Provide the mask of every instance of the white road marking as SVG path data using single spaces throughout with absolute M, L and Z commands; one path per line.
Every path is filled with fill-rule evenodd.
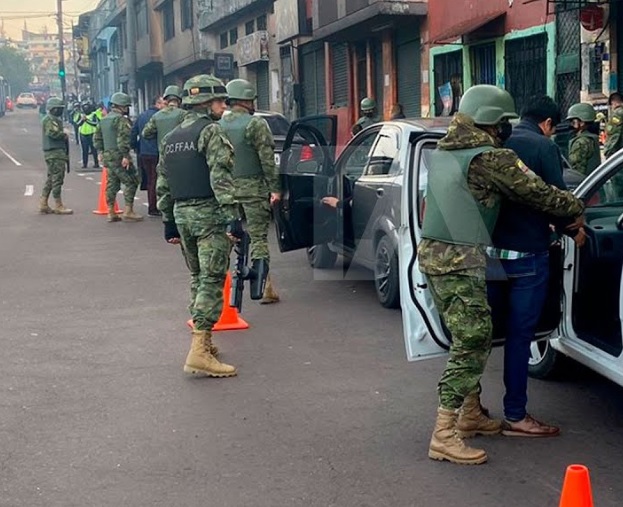
M 75 173 L 79 176 L 85 176 L 85 173 Z
M 26 133 L 29 131 L 25 128 L 22 128 L 22 131 Z
M 17 166 L 21 166 L 22 164 L 13 157 L 0 146 L 0 152 L 1 152 L 7 157 Z
M 32 196 L 34 193 L 34 186 L 32 185 L 26 185 L 24 196 Z
M 87 177 L 84 179 L 91 181 L 93 181 L 93 178 L 91 177 Z

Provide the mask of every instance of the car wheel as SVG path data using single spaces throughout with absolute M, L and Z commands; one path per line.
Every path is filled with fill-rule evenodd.
M 530 350 L 531 354 L 529 360 L 529 375 L 534 378 L 539 379 L 555 378 L 560 371 L 561 364 L 564 359 L 563 355 L 552 348 L 549 340 L 531 342 Z
M 337 259 L 337 253 L 330 250 L 327 244 L 322 244 L 313 246 L 307 249 L 307 255 L 309 264 L 312 268 L 319 269 L 330 269 L 334 267 Z
M 379 301 L 383 307 L 392 309 L 400 306 L 400 291 L 399 276 L 398 259 L 396 251 L 389 238 L 386 236 L 381 239 L 377 245 L 375 258 L 374 271 L 375 287 Z

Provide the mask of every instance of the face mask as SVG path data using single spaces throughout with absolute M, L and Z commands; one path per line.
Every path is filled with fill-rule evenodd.
M 511 124 L 507 122 L 502 122 L 498 127 L 498 137 L 500 141 L 504 142 L 511 136 L 512 132 L 512 126 Z

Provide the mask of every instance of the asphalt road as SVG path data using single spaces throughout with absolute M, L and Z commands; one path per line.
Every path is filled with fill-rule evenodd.
M 45 171 L 40 146 L 40 129 L 36 112 L 18 111 L 0 119 L 0 232 L 0 505 L 10 507 L 136 506 L 281 507 L 307 506 L 332 507 L 557 506 L 565 467 L 574 462 L 589 466 L 596 506 L 620 506 L 623 501 L 623 390 L 582 368 L 571 368 L 563 381 L 530 383 L 530 408 L 535 416 L 563 427 L 560 438 L 539 440 L 497 437 L 477 440 L 489 452 L 490 463 L 475 468 L 430 461 L 426 454 L 436 408 L 435 386 L 444 361 L 406 362 L 399 311 L 381 309 L 369 281 L 317 280 L 306 264 L 304 253 L 281 254 L 274 248 L 273 273 L 283 302 L 266 308 L 246 300 L 243 316 L 251 325 L 250 330 L 219 333 L 216 338 L 225 360 L 239 366 L 239 376 L 231 379 L 191 379 L 181 371 L 191 336 L 185 326 L 188 276 L 178 248 L 165 244 L 158 218 L 135 224 L 111 224 L 91 212 L 97 204 L 99 172 L 80 172 L 77 148 L 64 190 L 64 201 L 76 213 L 72 216 L 39 216 L 36 211 Z M 499 416 L 502 394 L 500 352 L 495 351 L 484 379 L 484 402 Z

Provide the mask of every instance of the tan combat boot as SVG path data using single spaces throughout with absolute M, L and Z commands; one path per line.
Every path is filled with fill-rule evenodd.
M 457 431 L 462 438 L 469 438 L 478 435 L 494 435 L 500 433 L 502 421 L 490 418 L 483 411 L 480 402 L 480 397 L 476 392 L 467 396 L 459 413 L 457 424 Z
M 210 351 L 212 346 L 210 332 L 199 330 L 193 330 L 192 334 L 193 336 L 191 348 L 187 356 L 184 368 L 184 372 L 198 376 L 221 377 L 229 377 L 237 375 L 236 367 L 219 362 Z
M 262 299 L 260 300 L 260 304 L 272 304 L 280 301 L 279 295 L 274 288 L 272 282 L 270 274 L 267 277 L 266 284 Z
M 48 202 L 48 197 L 41 196 L 40 198 L 39 209 L 39 213 L 44 214 L 49 214 L 53 213 L 53 210 L 49 207 Z
M 64 207 L 62 200 L 59 198 L 55 200 L 55 208 L 51 211 L 55 214 L 64 215 L 68 215 L 73 214 L 73 210 L 68 208 Z
M 115 211 L 115 207 L 114 204 L 112 205 L 108 205 L 108 208 L 107 221 L 113 223 L 111 222 L 116 222 L 121 221 L 121 219 Z
M 481 464 L 487 461 L 487 456 L 484 450 L 472 448 L 466 445 L 462 438 L 457 433 L 456 426 L 458 411 L 444 409 L 440 407 L 430 444 L 428 454 L 429 458 L 437 460 L 445 460 L 459 464 Z
M 133 222 L 142 221 L 144 217 L 141 215 L 135 213 L 133 209 L 133 205 L 126 205 L 122 218 L 125 221 Z

